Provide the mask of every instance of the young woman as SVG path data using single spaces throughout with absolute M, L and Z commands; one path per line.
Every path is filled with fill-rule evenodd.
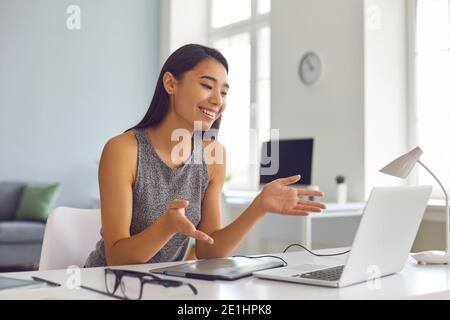
M 318 202 L 300 200 L 299 196 L 323 196 L 322 192 L 288 187 L 301 178 L 296 176 L 279 179 L 267 184 L 246 210 L 232 223 L 225 227 L 221 227 L 220 198 L 226 170 L 225 157 L 212 163 L 205 160 L 205 149 L 213 147 L 217 154 L 225 154 L 225 149 L 217 140 L 203 141 L 201 133 L 219 127 L 222 114 L 226 107 L 228 65 L 226 59 L 216 49 L 192 44 L 181 47 L 170 56 L 162 68 L 151 104 L 142 121 L 132 129 L 111 139 L 106 143 L 100 161 L 99 176 L 102 222 L 102 238 L 87 260 L 86 267 L 138 264 L 182 260 L 185 256 L 190 236 L 196 240 L 195 252 L 198 259 L 225 257 L 235 248 L 254 225 L 268 212 L 286 215 L 304 216 L 314 212 L 319 212 L 326 207 Z M 181 143 L 171 135 L 181 129 L 189 135 L 188 152 L 172 152 Z M 177 160 L 174 153 L 182 158 Z

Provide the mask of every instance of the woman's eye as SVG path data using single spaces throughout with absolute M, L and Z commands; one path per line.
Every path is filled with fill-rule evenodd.
M 213 87 L 207 84 L 201 84 L 203 87 L 209 90 L 212 90 L 213 88 Z M 221 94 L 223 97 L 226 97 L 228 93 L 224 91 L 222 91 Z

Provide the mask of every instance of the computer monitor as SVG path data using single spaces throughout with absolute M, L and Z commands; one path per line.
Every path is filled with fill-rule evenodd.
M 296 185 L 311 185 L 312 166 L 313 146 L 314 142 L 312 138 L 306 139 L 297 139 L 272 141 L 264 142 L 262 146 L 260 172 L 260 184 L 265 184 L 277 179 L 300 174 L 301 178 Z M 278 157 L 277 155 L 275 143 L 278 143 Z M 278 161 L 278 169 L 277 165 L 276 161 Z M 278 170 L 270 170 L 274 168 Z

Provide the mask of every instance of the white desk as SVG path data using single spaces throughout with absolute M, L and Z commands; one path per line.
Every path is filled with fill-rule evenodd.
M 266 252 L 277 252 L 283 250 L 288 244 L 295 243 L 299 243 L 311 249 L 318 249 L 336 247 L 351 246 L 365 205 L 363 202 L 345 204 L 327 203 L 327 209 L 321 214 L 312 214 L 306 217 L 294 217 L 269 214 L 256 226 L 246 238 L 240 248 L 236 252 L 236 254 L 258 254 Z M 223 212 L 225 220 L 223 224 L 228 224 L 239 216 L 250 204 L 256 196 L 258 192 L 232 191 L 226 191 L 223 195 Z
M 441 299 L 450 299 L 450 266 L 424 266 L 415 264 L 410 258 L 402 272 L 379 279 L 379 289 L 364 283 L 339 289 L 305 285 L 300 284 L 267 280 L 249 277 L 234 281 L 211 281 L 188 279 L 184 279 L 195 285 L 199 292 L 198 295 L 194 295 L 187 287 L 171 288 L 166 288 L 156 285 L 144 286 L 143 299 L 198 300 L 246 300 L 250 299 L 261 300 L 272 300 L 285 299 L 289 300 L 314 299 L 426 299 L 435 297 Z M 112 299 L 107 296 L 82 289 L 69 289 L 66 285 L 70 276 L 65 270 L 16 273 L 5 273 L 0 275 L 28 279 L 32 276 L 38 276 L 53 281 L 61 283 L 63 287 L 47 287 L 31 289 L 18 289 L 0 292 L 0 299 Z M 324 258 L 315 257 L 303 252 L 291 252 L 284 254 L 278 254 L 291 265 L 306 263 L 319 263 L 325 260 L 342 261 L 345 256 Z M 103 268 L 81 269 L 81 281 L 83 285 L 104 290 L 104 273 Z M 169 264 L 140 265 L 121 267 L 126 269 L 146 272 L 150 269 Z M 321 253 L 333 253 L 337 250 L 346 250 L 341 248 L 330 250 L 322 250 Z M 168 277 L 174 279 L 183 279 L 177 277 Z

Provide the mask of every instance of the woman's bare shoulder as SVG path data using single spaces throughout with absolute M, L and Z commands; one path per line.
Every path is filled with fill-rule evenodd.
M 117 171 L 117 170 L 131 173 L 131 175 L 134 179 L 136 172 L 136 162 L 138 149 L 135 135 L 134 131 L 129 131 L 116 136 L 109 139 L 105 145 L 102 153 L 101 166 L 107 173 L 110 170 Z
M 109 139 L 105 145 L 104 150 L 108 149 L 109 150 L 113 153 L 119 152 L 120 153 L 137 151 L 137 143 L 134 131 L 129 131 L 113 137 Z

